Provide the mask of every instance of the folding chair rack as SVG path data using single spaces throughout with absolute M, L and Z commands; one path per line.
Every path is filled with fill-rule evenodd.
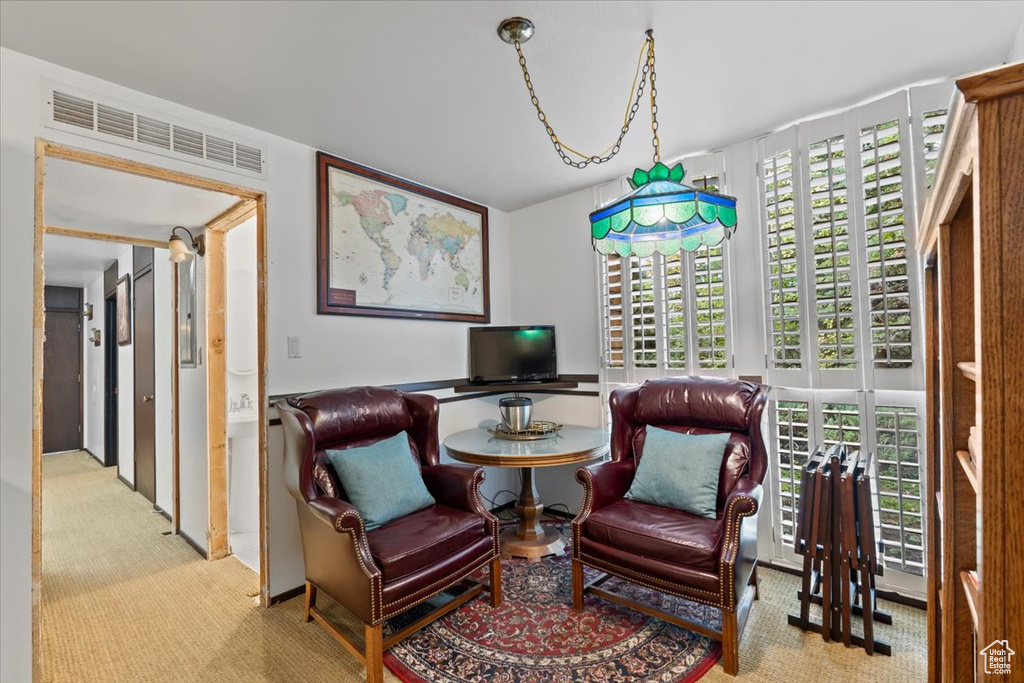
M 803 468 L 795 533 L 795 551 L 804 556 L 802 585 L 798 592 L 800 615 L 788 615 L 788 623 L 804 630 L 820 633 L 825 641 L 841 641 L 847 646 L 863 647 L 868 654 L 891 655 L 891 645 L 874 639 L 874 622 L 892 624 L 891 614 L 877 610 L 875 576 L 882 575 L 883 567 L 879 560 L 880 548 L 876 541 L 868 458 L 855 451 L 849 452 L 844 444 L 837 444 L 825 452 L 817 448 Z M 809 606 L 813 603 L 821 606 L 821 623 L 811 621 Z M 863 619 L 863 637 L 853 634 L 852 623 L 854 615 Z

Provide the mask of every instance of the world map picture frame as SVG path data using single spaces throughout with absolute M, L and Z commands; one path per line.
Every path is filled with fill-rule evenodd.
M 488 208 L 320 151 L 317 155 L 317 313 L 490 323 L 488 241 Z

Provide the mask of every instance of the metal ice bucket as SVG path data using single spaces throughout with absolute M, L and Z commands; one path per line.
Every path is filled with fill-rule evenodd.
M 529 426 L 531 421 L 532 407 L 532 399 L 523 397 L 507 397 L 499 400 L 499 407 L 503 422 L 508 429 L 513 432 L 518 432 L 525 431 Z

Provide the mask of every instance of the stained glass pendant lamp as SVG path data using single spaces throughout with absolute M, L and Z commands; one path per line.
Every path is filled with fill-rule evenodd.
M 645 87 L 649 88 L 654 166 L 648 169 L 637 168 L 628 180 L 633 191 L 590 214 L 592 245 L 601 254 L 650 256 L 656 251 L 665 255 L 718 245 L 734 232 L 737 220 L 736 201 L 733 197 L 684 184 L 685 170 L 678 162 L 670 168 L 661 162 L 657 115 L 655 59 L 653 30 L 648 30 L 640 55 L 622 126 L 617 140 L 600 154 L 586 155 L 570 147 L 558 137 L 540 106 L 522 50 L 522 44 L 531 38 L 536 26 L 524 17 L 514 17 L 501 22 L 497 33 L 506 42 L 515 46 L 531 101 L 556 150 L 567 165 L 577 168 L 607 162 L 616 155 L 638 109 Z

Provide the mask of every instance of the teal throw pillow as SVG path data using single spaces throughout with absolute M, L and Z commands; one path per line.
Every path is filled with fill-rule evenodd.
M 328 450 L 327 454 L 350 503 L 357 508 L 363 517 L 367 531 L 373 530 L 389 522 L 435 504 L 423 481 L 420 471 L 410 450 L 407 433 L 403 432 L 369 445 L 341 450 Z
M 625 497 L 637 501 L 681 510 L 710 519 L 716 518 L 717 496 L 721 466 L 730 434 L 724 433 L 694 435 L 675 432 L 648 426 L 642 456 L 633 481 Z

